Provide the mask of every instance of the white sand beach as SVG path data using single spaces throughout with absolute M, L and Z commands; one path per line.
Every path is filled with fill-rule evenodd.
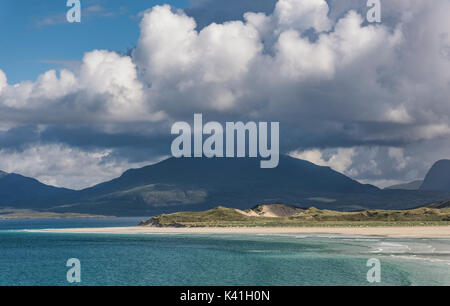
M 410 238 L 450 238 L 450 226 L 443 226 L 423 227 L 417 226 L 415 227 L 339 227 L 333 228 L 317 227 L 292 228 L 288 227 L 280 228 L 257 227 L 239 228 L 235 227 L 225 228 L 168 228 L 146 227 L 129 227 L 107 228 L 89 228 L 57 229 L 35 230 L 32 232 L 65 233 L 105 234 L 333 234 L 340 235 L 375 236 Z

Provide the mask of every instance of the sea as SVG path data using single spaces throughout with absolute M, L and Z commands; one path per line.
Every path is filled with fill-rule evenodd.
M 158 234 L 86 234 L 35 232 L 40 229 L 110 227 L 136 226 L 143 218 L 114 218 L 94 219 L 0 220 L 0 286 L 7 286 L 304 286 L 411 286 L 422 285 L 437 286 L 450 285 L 450 239 L 409 239 L 374 237 L 330 235 L 288 235 Z M 67 275 L 72 266 L 67 266 L 68 260 L 73 258 L 79 261 L 79 282 L 69 283 Z M 375 272 L 379 277 L 374 279 Z

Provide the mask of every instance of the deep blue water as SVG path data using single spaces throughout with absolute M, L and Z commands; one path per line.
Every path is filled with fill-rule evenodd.
M 70 285 L 66 279 L 66 261 L 70 258 L 78 258 L 81 263 L 81 285 L 256 285 L 370 285 L 366 279 L 368 258 L 378 258 L 381 263 L 381 285 L 450 285 L 450 239 L 398 239 L 336 236 L 262 235 L 153 235 L 72 234 L 39 233 L 20 231 L 26 229 L 127 226 L 136 225 L 142 218 L 116 218 L 118 219 L 26 220 L 0 221 L 0 285 Z

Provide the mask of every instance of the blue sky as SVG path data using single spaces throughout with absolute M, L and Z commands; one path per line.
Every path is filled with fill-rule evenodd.
M 84 53 L 96 49 L 105 49 L 123 52 L 134 47 L 139 36 L 139 13 L 158 4 L 166 3 L 179 8 L 185 8 L 188 4 L 187 0 L 166 1 L 148 0 L 135 0 L 131 1 L 119 0 L 81 0 L 83 13 L 81 24 L 70 24 L 64 21 L 64 17 L 67 11 L 66 0 L 1 0 L 0 7 L 0 67 L 8 77 L 8 83 L 13 84 L 26 80 L 35 80 L 38 75 L 52 68 L 59 68 L 72 65 L 81 59 Z

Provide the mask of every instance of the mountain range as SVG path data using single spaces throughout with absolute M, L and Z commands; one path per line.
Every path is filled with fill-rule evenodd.
M 53 187 L 41 183 L 34 179 L 15 174 L 0 172 L 0 207 L 63 213 L 67 212 L 76 213 L 122 216 L 152 216 L 157 214 L 188 210 L 199 211 L 223 205 L 240 209 L 248 209 L 256 204 L 287 203 L 303 207 L 312 207 L 347 211 L 369 209 L 405 209 L 450 199 L 450 189 L 430 189 L 428 181 L 434 182 L 436 176 L 443 174 L 434 168 L 448 165 L 444 163 L 433 166 L 432 171 L 438 174 L 426 178 L 420 190 L 381 190 L 375 186 L 362 184 L 328 167 L 321 167 L 306 161 L 286 156 L 281 156 L 279 166 L 273 169 L 260 169 L 259 160 L 250 158 L 234 159 L 217 159 L 170 158 L 159 163 L 139 169 L 128 170 L 116 179 L 79 191 Z M 441 184 L 435 188 L 446 187 Z M 450 184 L 450 178 L 446 181 Z

